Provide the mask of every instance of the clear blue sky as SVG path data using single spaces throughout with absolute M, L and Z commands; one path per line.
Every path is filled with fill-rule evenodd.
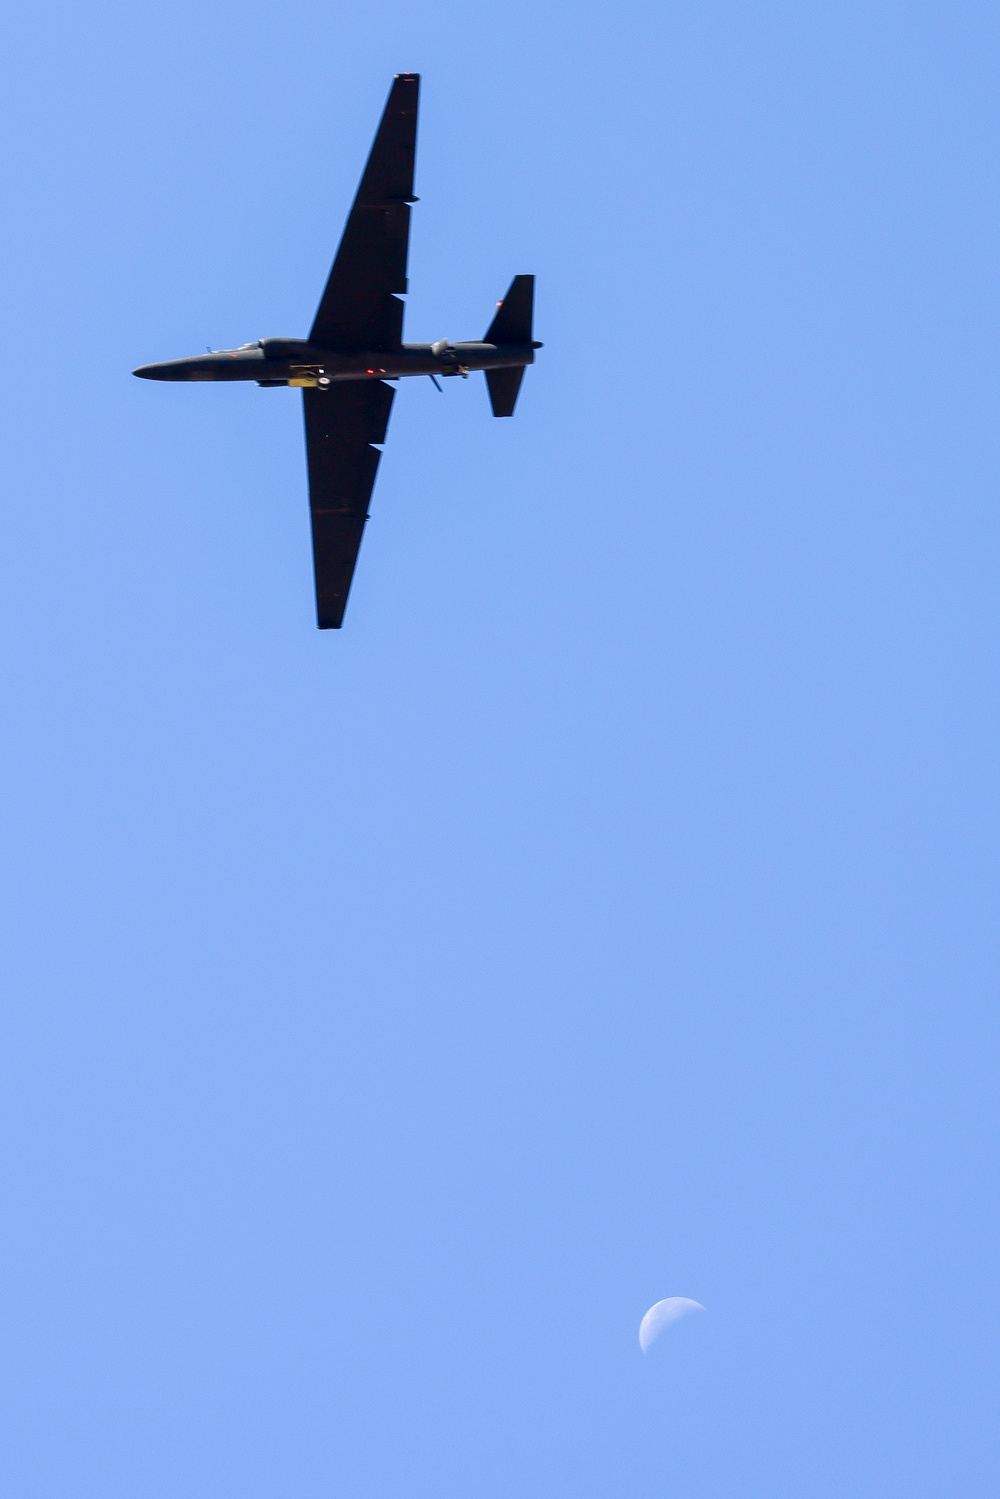
M 12 1499 L 889 1499 L 997 1494 L 997 939 L 1000 11 L 989 3 L 413 3 L 56 3 L 7 11 L 3 103 L 3 502 L 0 508 L 0 986 L 0 1489 Z M 151 385 L 131 378 L 134 365 L 308 328 L 393 72 L 424 74 L 406 333 L 415 339 L 478 337 L 514 272 L 536 272 L 538 357 L 511 422 L 491 418 L 483 380 L 400 388 L 344 631 L 314 630 L 300 399 L 293 391 Z M 636 1344 L 641 1313 L 670 1294 L 705 1303 L 645 1361 Z

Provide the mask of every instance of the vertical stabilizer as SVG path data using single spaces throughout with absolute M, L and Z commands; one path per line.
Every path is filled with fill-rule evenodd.
M 523 344 L 532 342 L 534 275 L 519 275 L 514 278 L 504 299 L 498 306 L 496 314 L 484 338 L 484 342 L 500 345 L 505 344 Z
M 531 344 L 533 335 L 533 311 L 534 275 L 517 275 L 513 280 L 484 337 L 484 342 L 498 346 Z M 489 370 L 485 373 L 493 414 L 497 417 L 508 417 L 513 414 L 524 371 L 523 365 Z

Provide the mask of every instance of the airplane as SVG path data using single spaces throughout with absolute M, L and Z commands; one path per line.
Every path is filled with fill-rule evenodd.
M 525 369 L 541 344 L 533 339 L 534 276 L 516 275 L 481 341 L 408 344 L 401 341 L 411 205 L 419 200 L 412 193 L 420 75 L 404 72 L 395 77 L 339 247 L 308 338 L 264 338 L 242 347 L 141 366 L 132 372 L 143 379 L 174 381 L 254 381 L 261 387 L 300 387 L 303 393 L 318 628 L 341 628 L 395 392 L 388 382 L 411 376 L 467 377 L 471 371 L 484 370 L 494 417 L 512 416 Z

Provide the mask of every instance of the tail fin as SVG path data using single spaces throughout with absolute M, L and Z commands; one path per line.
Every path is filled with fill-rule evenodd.
M 529 344 L 532 340 L 534 275 L 519 275 L 514 278 L 485 335 L 484 342 L 497 345 L 512 344 Z M 524 371 L 524 365 L 486 371 L 486 377 L 493 414 L 497 417 L 510 417 L 513 413 Z
M 486 378 L 493 413 L 495 417 L 508 417 L 513 415 L 514 409 L 524 372 L 524 365 L 497 369 L 486 370 Z
M 513 280 L 504 299 L 498 306 L 497 311 L 483 341 L 495 344 L 522 344 L 532 342 L 534 275 L 517 275 Z

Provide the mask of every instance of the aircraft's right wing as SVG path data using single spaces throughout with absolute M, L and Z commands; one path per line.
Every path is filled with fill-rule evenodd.
M 399 347 L 402 336 L 403 304 L 394 293 L 406 293 L 410 204 L 414 202 L 413 189 L 419 74 L 396 75 L 369 157 L 310 335 L 310 342 L 321 347 L 345 351 L 389 351 Z
M 303 390 L 318 628 L 340 628 L 368 514 L 368 509 L 381 453 L 375 445 L 384 443 L 394 390 L 377 379 L 336 383 L 327 388 L 308 388 Z

